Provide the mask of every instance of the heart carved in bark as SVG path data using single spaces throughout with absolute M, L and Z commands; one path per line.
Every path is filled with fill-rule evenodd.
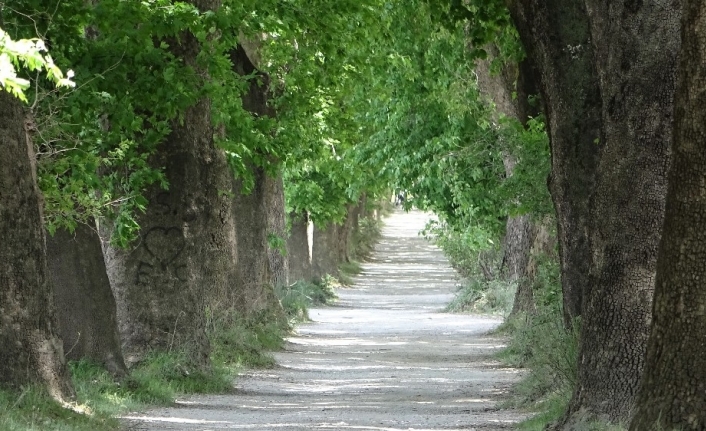
M 167 265 L 175 260 L 185 247 L 185 241 L 183 237 L 182 230 L 176 227 L 164 228 L 166 227 L 153 227 L 144 235 L 144 245 L 147 251 L 154 257 L 159 260 L 162 265 Z

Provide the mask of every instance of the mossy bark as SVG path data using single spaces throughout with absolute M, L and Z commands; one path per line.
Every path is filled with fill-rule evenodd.
M 47 279 L 47 267 L 44 230 L 42 218 L 40 193 L 37 187 L 33 148 L 25 126 L 25 113 L 21 102 L 8 92 L 0 89 L 0 239 L 0 331 L 0 385 L 17 389 L 30 384 L 39 384 L 45 386 L 53 397 L 60 400 L 69 400 L 74 394 L 57 328 L 53 293 Z

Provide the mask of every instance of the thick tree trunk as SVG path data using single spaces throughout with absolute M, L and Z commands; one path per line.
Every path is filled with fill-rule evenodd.
M 107 275 L 100 239 L 95 227 L 80 223 L 72 234 L 65 230 L 58 230 L 55 235 L 47 237 L 47 252 L 50 283 L 54 292 L 60 333 L 67 358 L 72 360 L 89 359 L 101 364 L 112 374 L 117 377 L 125 376 L 128 372 L 123 359 L 118 330 L 115 301 Z
M 241 181 L 235 180 L 234 192 L 233 213 L 236 225 L 237 247 L 237 275 L 234 281 L 233 304 L 240 315 L 246 318 L 262 313 L 276 313 L 282 309 L 274 293 L 269 266 L 269 257 L 267 207 L 269 199 L 267 195 L 267 175 L 262 168 L 254 168 L 254 184 L 252 189 L 248 194 L 243 194 Z
M 706 278 L 706 195 L 703 190 L 706 176 L 706 86 L 706 21 L 706 5 L 703 1 L 685 0 L 682 41 L 678 75 L 678 88 L 675 100 L 674 138 L 667 196 L 665 221 L 659 252 L 654 300 L 652 331 L 649 339 L 644 373 L 630 430 L 637 431 L 657 429 L 706 430 L 706 347 L 703 342 L 706 331 L 706 290 L 703 285 Z
M 274 287 L 289 286 L 289 269 L 287 243 L 286 217 L 285 213 L 284 190 L 283 180 L 281 174 L 277 178 L 265 177 L 266 186 L 268 234 L 277 237 L 277 247 L 269 246 L 268 251 L 269 264 L 271 275 L 271 282 Z
M 232 188 L 232 174 L 223 152 L 214 143 L 210 100 L 203 98 L 186 110 L 182 121 L 175 121 L 170 134 L 154 156 L 153 164 L 163 167 L 170 186 L 168 192 L 154 187 L 147 192 L 149 202 L 145 214 L 139 217 L 141 241 L 133 250 L 105 249 L 106 265 L 116 299 L 119 325 L 126 360 L 130 363 L 139 360 L 151 349 L 183 351 L 194 366 L 209 367 L 209 343 L 205 331 L 206 307 L 216 296 L 230 290 L 235 257 L 235 241 L 231 200 L 221 192 Z M 185 33 L 174 49 L 187 65 L 198 69 L 196 58 L 202 47 L 193 35 Z M 212 10 L 218 7 L 219 1 L 193 1 L 201 10 Z
M 342 226 L 332 223 L 328 223 L 324 229 L 314 224 L 312 258 L 312 273 L 314 280 L 321 280 L 327 274 L 337 277 L 339 273 L 338 267 L 339 261 L 339 231 Z
M 59 400 L 69 400 L 74 394 L 65 362 L 61 341 L 57 333 L 53 294 L 47 279 L 47 266 L 45 250 L 45 239 L 40 204 L 40 196 L 37 188 L 33 148 L 25 128 L 25 115 L 21 102 L 4 90 L 0 90 L 0 239 L 0 331 L 0 385 L 19 388 L 29 384 L 39 383 L 46 387 L 51 396 Z
M 290 281 L 296 281 L 300 280 L 311 281 L 313 276 L 312 269 L 312 257 L 310 254 L 310 248 L 307 229 L 308 227 L 308 220 L 306 215 L 298 215 L 293 213 L 289 215 L 291 226 L 290 233 L 287 239 L 288 255 L 288 262 L 290 274 Z
M 658 245 L 663 222 L 673 105 L 676 56 L 679 49 L 679 11 L 655 2 L 614 1 L 609 5 L 601 0 L 587 0 L 587 5 L 591 26 L 592 38 L 603 103 L 602 153 L 597 172 L 596 190 L 591 205 L 590 243 L 593 251 L 588 285 L 584 294 L 580 339 L 578 384 L 566 419 L 569 425 L 578 417 L 594 417 L 612 422 L 625 422 L 629 420 L 642 371 L 649 327 Z
M 573 319 L 581 314 L 582 293 L 585 289 L 591 256 L 588 235 L 590 199 L 594 189 L 596 167 L 599 156 L 600 112 L 601 103 L 590 38 L 587 14 L 582 0 L 508 0 L 511 13 L 525 47 L 540 77 L 540 88 L 551 146 L 552 166 L 549 187 L 557 216 L 557 231 L 564 303 L 565 322 L 569 326 Z

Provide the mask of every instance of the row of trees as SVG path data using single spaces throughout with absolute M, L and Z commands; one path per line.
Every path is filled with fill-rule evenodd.
M 3 202 L 3 261 L 2 346 L 0 375 L 6 384 L 46 381 L 57 395 L 70 393 L 52 310 L 76 320 L 87 318 L 74 311 L 77 303 L 90 299 L 84 310 L 117 308 L 104 322 L 72 323 L 82 337 L 64 335 L 64 344 L 103 351 L 95 356 L 117 374 L 126 372 L 121 354 L 131 363 L 153 349 L 185 349 L 195 367 L 208 368 L 205 315 L 234 309 L 243 316 L 260 313 L 279 318 L 272 286 L 336 271 L 335 264 L 349 258 L 347 244 L 361 214 L 391 187 L 409 191 L 413 205 L 439 213 L 445 236 L 460 236 L 479 250 L 504 238 L 500 270 L 519 285 L 514 312 L 533 312 L 532 277 L 536 251 L 558 248 L 565 326 L 580 324 L 579 380 L 568 412 L 556 427 L 568 429 L 585 417 L 628 423 L 637 431 L 660 425 L 698 430 L 705 426 L 699 331 L 703 296 L 700 292 L 700 139 L 701 6 L 694 1 L 666 5 L 658 2 L 536 1 L 290 1 L 67 1 L 57 5 L 35 0 L 2 6 L 2 27 L 14 38 L 45 37 L 57 64 L 74 69 L 77 88 L 59 93 L 41 78 L 35 81 L 26 106 L 3 92 Z M 40 199 L 30 172 L 36 159 Z M 44 255 L 42 222 L 51 235 Z M 304 239 L 313 222 L 313 249 Z M 45 280 L 46 255 L 53 279 Z M 30 140 L 37 155 L 26 158 Z
M 41 382 L 55 398 L 65 400 L 74 396 L 64 358 L 96 360 L 118 377 L 128 374 L 128 367 L 155 350 L 180 351 L 188 360 L 188 366 L 206 373 L 210 367 L 207 319 L 226 313 L 281 321 L 284 315 L 272 288 L 290 284 L 290 266 L 300 271 L 296 278 L 316 279 L 335 271 L 338 264 L 350 258 L 351 242 L 360 218 L 371 217 L 369 210 L 388 185 L 370 175 L 354 174 L 350 155 L 356 127 L 346 122 L 347 88 L 360 63 L 352 43 L 350 52 L 340 50 L 356 32 L 342 32 L 351 19 L 363 20 L 371 11 L 355 2 L 338 11 L 330 1 L 314 5 L 270 3 L 244 4 L 215 1 L 87 2 L 82 1 L 56 3 L 29 1 L 2 5 L 2 27 L 15 41 L 41 36 L 58 64 L 72 68 L 77 88 L 68 92 L 56 91 L 50 82 L 26 69 L 19 75 L 33 81 L 30 89 L 14 91 L 29 101 L 25 106 L 14 95 L 2 92 L 3 180 L 3 271 L 0 336 L 3 347 L 0 381 L 11 388 Z M 287 215 L 294 230 L 303 224 L 306 235 L 287 239 Z M 31 66 L 28 56 L 13 56 L 17 66 Z M 346 34 L 339 40 L 329 40 L 328 34 Z M 312 238 L 305 231 L 315 221 Z M 286 206 L 283 176 L 288 182 Z M 4 44 L 2 54 L 12 54 Z

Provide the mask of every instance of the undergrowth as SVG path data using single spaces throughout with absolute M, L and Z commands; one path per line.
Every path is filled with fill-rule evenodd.
M 29 387 L 18 391 L 0 390 L 0 431 L 117 431 L 120 425 L 116 417 L 131 411 L 139 411 L 155 405 L 171 405 L 179 395 L 199 393 L 225 393 L 233 390 L 232 381 L 241 369 L 271 367 L 276 363 L 270 352 L 281 349 L 294 323 L 308 320 L 308 308 L 330 303 L 336 299 L 334 289 L 361 271 L 360 263 L 354 261 L 341 266 L 341 280 L 327 276 L 317 283 L 301 281 L 274 289 L 284 310 L 283 315 L 259 315 L 245 319 L 234 312 L 220 312 L 218 318 L 208 315 L 207 331 L 211 345 L 211 369 L 205 372 L 189 365 L 185 355 L 176 352 L 148 354 L 142 361 L 132 367 L 128 376 L 119 381 L 114 378 L 100 365 L 87 361 L 73 362 L 69 364 L 77 395 L 75 403 L 69 408 L 55 401 L 41 387 Z M 352 254 L 360 259 L 368 257 L 380 235 L 382 223 L 371 218 L 361 218 L 360 228 L 354 237 Z
M 295 323 L 309 320 L 308 309 L 313 306 L 317 306 L 327 304 L 336 299 L 334 289 L 337 284 L 337 280 L 331 276 L 327 275 L 319 282 L 309 282 L 300 280 L 289 286 L 282 286 L 276 289 L 277 294 L 288 318 L 290 322 Z
M 425 231 L 445 253 L 454 268 L 460 273 L 464 280 L 455 297 L 447 307 L 447 311 L 503 314 L 507 319 L 496 332 L 508 337 L 508 347 L 496 355 L 504 365 L 527 370 L 521 380 L 513 387 L 510 397 L 506 402 L 506 407 L 528 410 L 535 414 L 517 425 L 517 429 L 525 431 L 539 431 L 562 418 L 567 408 L 577 383 L 579 320 L 574 321 L 569 329 L 565 328 L 562 312 L 562 303 L 559 265 L 556 256 L 533 256 L 536 261 L 534 278 L 531 280 L 535 311 L 527 315 L 509 315 L 512 308 L 517 285 L 504 280 L 501 271 L 502 254 L 500 248 L 495 245 L 501 242 L 477 230 L 454 231 L 441 224 L 427 226 Z M 619 431 L 623 429 L 612 425 L 586 421 L 575 425 L 574 429 L 584 431 Z

